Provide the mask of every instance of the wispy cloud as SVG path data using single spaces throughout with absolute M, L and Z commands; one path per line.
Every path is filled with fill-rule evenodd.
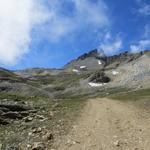
M 112 55 L 118 52 L 120 52 L 118 51 L 122 48 L 123 44 L 121 37 L 119 35 L 115 36 L 112 36 L 110 32 L 106 32 L 106 33 L 102 39 L 103 39 L 103 40 L 100 45 L 99 48 L 100 49 L 102 49 L 105 53 L 107 55 Z
M 140 39 L 135 42 L 130 45 L 130 51 L 134 53 L 145 50 L 150 48 L 150 25 L 148 21 L 147 24 L 146 23 L 143 29 L 143 32 Z M 144 0 L 136 0 L 138 7 L 137 11 L 135 11 L 139 13 L 137 14 L 143 17 L 149 17 L 150 15 L 150 3 L 148 3 Z
M 147 3 L 143 0 L 136 0 L 139 7 L 138 12 L 140 14 L 145 16 L 149 16 L 150 14 L 150 4 Z
M 97 2 L 93 2 L 89 0 L 69 0 L 71 1 L 66 0 L 62 0 L 61 2 L 58 0 L 52 0 L 50 4 L 50 11 L 52 15 L 47 26 L 46 31 L 47 29 L 50 36 L 49 37 L 50 41 L 54 42 L 58 42 L 61 39 L 65 37 L 68 37 L 68 35 L 76 32 L 77 31 L 81 31 L 84 29 L 88 29 L 93 30 L 105 27 L 109 25 L 109 20 L 107 15 L 107 11 L 108 9 L 106 5 L 102 0 L 98 0 Z M 72 5 L 71 10 L 69 9 L 67 10 L 66 8 L 64 11 L 64 6 L 68 7 L 67 6 L 67 5 Z
M 47 13 L 46 9 L 40 0 L 1 0 L 0 3 L 0 62 L 4 64 L 14 65 L 23 55 L 29 51 L 29 45 L 32 39 L 31 38 L 31 32 L 34 27 L 43 23 L 47 20 L 49 14 Z
M 130 48 L 131 52 L 134 52 L 132 53 L 142 51 L 150 48 L 150 25 L 148 24 L 146 24 L 144 29 L 143 36 L 142 34 L 141 39 L 133 44 L 130 45 Z
M 136 52 L 142 51 L 150 47 L 150 40 L 140 40 L 137 44 L 133 44 L 130 46 L 131 52 L 135 53 Z

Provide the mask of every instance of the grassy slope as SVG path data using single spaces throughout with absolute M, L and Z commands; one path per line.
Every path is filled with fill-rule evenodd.
M 51 146 L 51 141 L 44 141 L 41 137 L 45 135 L 47 131 L 53 133 L 54 135 L 54 139 L 58 139 L 60 135 L 68 133 L 68 129 L 78 116 L 83 107 L 85 102 L 84 99 L 79 98 L 75 100 L 76 99 L 64 100 L 55 102 L 48 98 L 40 97 L 25 97 L 17 95 L 4 94 L 0 93 L 0 99 L 5 99 L 3 98 L 12 99 L 17 101 L 21 101 L 26 102 L 33 106 L 37 108 L 38 112 L 37 114 L 43 116 L 47 119 L 45 121 L 41 121 L 41 120 L 35 117 L 34 117 L 33 121 L 29 122 L 20 121 L 16 121 L 10 125 L 0 127 L 0 144 L 2 144 L 2 149 L 4 149 L 8 146 L 11 146 L 21 144 L 21 145 L 24 150 L 27 144 L 31 145 L 35 142 L 46 142 L 47 145 Z M 33 128 L 39 128 L 38 127 L 43 128 L 42 132 L 35 134 L 30 135 L 32 136 L 27 135 L 31 132 L 32 133 Z M 50 116 L 50 112 L 51 112 L 55 113 L 53 117 Z M 54 106 L 57 104 L 56 108 Z
M 115 100 L 120 100 L 124 102 L 127 102 L 142 110 L 143 113 L 139 115 L 143 115 L 143 117 L 150 116 L 147 114 L 150 114 L 150 108 L 149 110 L 150 106 L 150 88 L 146 89 L 143 89 L 135 91 L 125 92 L 111 95 L 111 96 L 108 97 Z
M 150 89 L 143 89 L 135 91 L 121 93 L 117 94 L 114 94 L 110 96 L 113 100 L 114 99 L 126 101 L 132 101 L 130 100 L 134 101 L 141 100 L 145 99 L 150 98 Z

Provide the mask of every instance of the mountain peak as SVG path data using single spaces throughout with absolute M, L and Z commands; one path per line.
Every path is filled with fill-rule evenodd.
M 77 58 L 77 60 L 83 60 L 89 57 L 97 57 L 99 54 L 98 50 L 96 49 L 92 50 L 90 52 L 86 53 L 85 53 Z

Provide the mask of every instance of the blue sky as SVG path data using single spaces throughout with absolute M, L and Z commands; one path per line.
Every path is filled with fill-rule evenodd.
M 118 0 L 56 0 L 48 0 L 6 0 L 0 2 L 0 54 L 0 66 L 10 69 L 21 69 L 34 67 L 55 68 L 61 67 L 68 62 L 73 59 L 84 53 L 96 48 L 104 50 L 107 55 L 113 55 L 127 50 L 131 52 L 135 52 L 146 49 L 150 49 L 150 0 L 128 0 L 124 1 Z

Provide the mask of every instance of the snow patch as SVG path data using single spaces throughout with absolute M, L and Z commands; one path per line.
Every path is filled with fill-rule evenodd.
M 88 67 L 85 66 L 80 66 L 80 69 L 84 69 Z
M 112 71 L 112 74 L 115 75 L 119 74 L 120 73 L 116 71 Z
M 98 64 L 101 65 L 102 65 L 102 63 L 99 59 L 98 61 Z
M 79 70 L 75 69 L 71 70 L 76 73 L 79 73 Z
M 100 87 L 106 84 L 98 83 L 89 82 L 88 84 L 92 87 Z

